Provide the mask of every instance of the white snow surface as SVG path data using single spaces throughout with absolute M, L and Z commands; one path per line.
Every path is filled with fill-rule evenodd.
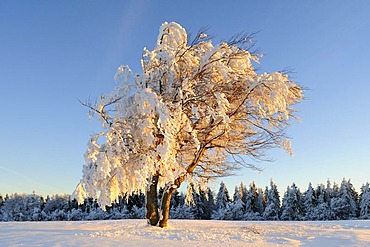
M 265 221 L 261 222 L 245 221 L 215 221 L 183 220 L 170 220 L 170 227 L 164 229 L 147 225 L 145 220 L 118 220 L 114 221 L 91 221 L 69 222 L 0 222 L 0 246 L 7 246 L 163 246 L 264 246 L 370 246 L 370 221 L 347 221 L 307 222 Z

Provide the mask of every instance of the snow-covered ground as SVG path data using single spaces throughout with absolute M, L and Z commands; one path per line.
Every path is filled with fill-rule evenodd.
M 0 222 L 0 246 L 163 246 L 264 246 L 364 246 L 370 246 L 370 221 L 343 221 L 321 222 L 278 222 L 212 221 L 182 220 L 170 220 L 171 227 L 164 229 L 148 226 L 145 220 L 118 220 L 113 221 L 57 222 Z

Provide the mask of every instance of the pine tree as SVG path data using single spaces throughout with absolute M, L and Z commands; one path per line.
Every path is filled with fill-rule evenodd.
M 69 205 L 70 196 L 68 195 L 54 195 L 51 197 L 47 196 L 47 197 L 42 213 L 43 217 L 46 217 L 45 220 L 59 221 L 66 220 L 69 218 L 68 213 L 70 210 Z M 87 198 L 89 199 L 86 199 L 84 204 L 83 209 L 88 210 L 88 213 L 90 213 L 90 209 L 92 205 L 94 200 L 91 198 Z
M 182 204 L 174 208 L 170 211 L 170 218 L 175 219 L 195 219 L 194 214 L 193 216 L 193 212 L 191 208 L 191 207 L 185 204 Z
M 331 183 L 329 179 L 328 178 L 327 183 L 324 193 L 324 202 L 328 203 L 327 204 L 327 206 L 330 206 L 331 200 L 333 197 L 333 189 L 331 187 Z
M 34 193 L 30 195 L 23 194 L 19 194 L 15 193 L 10 196 L 6 196 L 6 200 L 4 201 L 3 205 L 0 210 L 2 215 L 3 221 L 37 221 L 41 220 L 41 212 L 43 205 L 44 201 L 39 196 Z
M 216 197 L 215 211 L 213 211 L 211 218 L 217 220 L 221 220 L 225 219 L 225 214 L 230 206 L 230 202 L 231 202 L 229 194 L 226 185 L 223 183 L 225 182 L 221 182 L 219 190 Z
M 258 198 L 258 189 L 255 184 L 253 180 L 252 183 L 250 185 L 249 193 L 251 197 L 251 208 L 253 213 L 258 213 L 258 208 L 257 204 Z
M 347 180 L 343 179 L 340 189 L 339 193 L 339 197 L 343 199 L 346 205 L 347 203 L 348 207 L 348 208 L 346 212 L 342 212 L 344 213 L 343 217 L 345 218 L 343 219 L 349 219 L 357 217 L 358 207 L 358 195 L 353 186 L 350 180 L 346 181 Z
M 4 200 L 2 194 L 0 194 L 0 208 L 1 208 L 4 202 Z
M 184 200 L 185 198 L 182 192 L 177 191 L 173 193 L 171 200 L 171 208 L 175 208 L 181 206 L 183 203 L 184 205 Z
M 238 186 L 235 186 L 233 197 L 233 202 L 238 200 L 238 199 L 242 200 L 242 195 L 240 190 Z
M 326 187 L 322 184 L 317 187 L 315 193 L 316 193 L 317 203 L 315 216 L 315 220 L 328 220 L 332 218 L 330 208 L 330 202 L 331 198 L 330 194 L 333 192 L 331 192 L 330 183 L 328 179 L 327 187 Z
M 228 190 L 224 182 L 221 182 L 219 190 L 216 197 L 216 209 L 225 209 L 230 202 L 231 202 Z
M 333 198 L 332 198 L 330 207 L 333 215 L 333 219 L 345 220 L 350 219 L 357 217 L 358 207 L 358 197 L 357 193 L 354 189 L 352 184 L 351 184 L 349 179 L 348 183 L 344 178 L 339 189 L 333 188 Z
M 233 198 L 233 202 L 229 204 L 229 206 L 225 212 L 224 220 L 240 220 L 244 219 L 245 215 L 245 205 L 241 198 L 243 198 L 242 189 L 241 189 L 243 184 L 241 182 L 241 186 L 235 186 L 235 188 Z
M 265 209 L 266 203 L 262 188 L 258 188 L 258 197 L 256 203 L 256 211 L 259 215 L 260 216 L 262 217 L 263 213 Z
M 232 202 L 226 210 L 224 220 L 241 220 L 245 219 L 245 215 L 244 208 L 245 206 L 241 198 L 236 199 L 238 200 Z
M 359 196 L 354 187 L 352 183 L 350 178 L 347 183 L 348 189 L 350 193 L 350 201 L 349 199 L 350 207 L 350 217 L 355 219 L 356 218 L 359 216 Z
M 301 193 L 300 191 L 296 186 L 294 182 L 291 187 L 288 187 L 286 192 L 285 192 L 282 205 L 282 209 L 281 220 L 302 220 L 303 208 L 302 204 Z
M 313 188 L 311 183 L 309 183 L 307 191 L 304 193 L 303 198 L 303 212 L 304 216 L 303 219 L 306 220 L 315 220 L 317 217 L 317 197 L 314 189 Z
M 212 214 L 215 208 L 215 205 L 213 192 L 210 188 L 206 188 L 208 189 L 204 192 L 201 193 L 205 193 L 205 198 L 204 202 L 205 208 L 205 215 L 204 219 L 210 219 L 212 218 Z
M 360 213 L 359 218 L 364 219 L 370 219 L 370 187 L 368 181 L 365 186 L 364 184 L 361 189 L 360 202 Z
M 211 191 L 208 187 L 206 188 L 201 188 L 198 186 L 193 184 L 189 184 L 187 193 L 185 201 L 187 202 L 188 206 L 190 206 L 192 213 L 194 219 L 211 219 L 211 217 L 214 207 L 213 196 Z
M 268 189 L 268 191 L 266 187 L 266 205 L 265 209 L 263 213 L 263 218 L 266 220 L 279 220 L 280 210 L 280 198 L 279 193 L 276 185 L 271 179 L 270 184 L 270 189 Z

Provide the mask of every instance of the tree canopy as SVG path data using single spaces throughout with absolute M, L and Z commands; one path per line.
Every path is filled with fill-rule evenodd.
M 92 136 L 85 156 L 86 162 L 83 169 L 83 177 L 73 196 L 82 199 L 81 195 L 97 198 L 101 206 L 109 205 L 121 194 L 147 190 L 152 183 L 152 177 L 158 178 L 158 185 L 171 193 L 179 187 L 184 180 L 203 183 L 212 178 L 228 175 L 241 166 L 254 167 L 244 158 L 261 159 L 267 150 L 277 147 L 291 153 L 290 143 L 285 134 L 285 130 L 291 119 L 296 117 L 294 106 L 303 99 L 302 89 L 299 85 L 289 79 L 288 75 L 281 72 L 265 73 L 258 74 L 254 67 L 262 56 L 251 52 L 252 42 L 248 35 L 236 35 L 228 41 L 215 45 L 203 29 L 190 42 L 187 32 L 178 23 L 163 23 L 160 28 L 156 46 L 152 51 L 145 48 L 141 59 L 142 73 L 134 74 L 128 66 L 120 66 L 115 76 L 118 85 L 112 92 L 102 95 L 95 104 L 84 103 L 101 122 L 103 131 Z

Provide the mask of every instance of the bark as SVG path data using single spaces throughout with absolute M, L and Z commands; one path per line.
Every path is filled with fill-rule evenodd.
M 153 226 L 156 226 L 159 220 L 158 208 L 158 204 L 157 199 L 158 201 L 157 187 L 159 175 L 156 175 L 152 177 L 152 181 L 146 194 L 146 217 L 148 221 L 148 225 L 149 224 Z
M 161 218 L 159 222 L 159 226 L 163 228 L 163 227 L 167 227 L 169 217 L 170 205 L 172 194 L 175 190 L 176 189 L 168 189 L 168 190 L 164 192 L 161 202 Z
M 185 175 L 181 175 L 174 180 L 173 186 L 169 186 L 164 192 L 161 202 L 160 210 L 161 218 L 159 222 L 159 226 L 162 227 L 167 227 L 167 226 L 169 215 L 171 198 L 173 193 L 177 190 L 185 179 Z M 206 150 L 206 145 L 201 145 L 201 147 L 196 154 L 193 160 L 187 169 L 187 174 L 188 174 L 192 173 L 198 164 L 200 160 L 201 156 L 202 157 Z

